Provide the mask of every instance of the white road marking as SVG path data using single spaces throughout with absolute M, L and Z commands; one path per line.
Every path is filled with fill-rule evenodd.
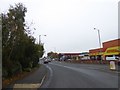
M 41 82 L 40 85 L 40 87 L 43 83 L 45 79 L 46 75 L 43 76 L 45 77 L 43 77 Z
M 53 70 L 51 69 L 52 68 L 47 65 L 45 66 L 49 69 L 50 73 L 49 77 L 47 81 L 44 86 L 44 88 L 47 88 L 48 86 L 51 82 L 53 75 Z

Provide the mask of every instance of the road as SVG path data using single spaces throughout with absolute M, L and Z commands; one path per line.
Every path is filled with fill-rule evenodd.
M 116 71 L 110 71 L 108 66 L 106 65 L 99 65 L 83 64 L 75 64 L 60 62 L 55 61 L 53 62 L 48 63 L 50 64 L 46 64 L 46 66 L 48 69 L 48 73 L 44 82 L 41 88 L 118 88 L 118 72 Z

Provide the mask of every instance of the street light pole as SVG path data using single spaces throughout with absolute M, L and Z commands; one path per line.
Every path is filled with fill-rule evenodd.
M 101 30 L 95 28 L 93 29 L 98 31 L 99 43 L 100 48 L 103 48 L 101 46 L 101 42 L 100 31 Z
M 39 35 L 39 45 L 45 46 L 43 45 L 45 44 L 41 42 L 41 36 L 48 36 L 46 35 Z M 45 54 L 45 49 L 44 52 Z
M 46 35 L 39 35 L 39 44 L 41 44 L 41 36 L 48 36 Z
M 41 35 L 39 35 L 39 44 L 41 44 Z
M 100 51 L 99 51 L 101 55 L 101 59 L 102 61 L 102 56 L 101 51 L 102 53 L 101 48 L 102 48 L 101 43 L 100 31 L 101 30 L 95 28 L 93 29 L 98 31 L 98 35 L 99 41 Z

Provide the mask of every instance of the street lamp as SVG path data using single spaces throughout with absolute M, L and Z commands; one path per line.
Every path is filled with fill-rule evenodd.
M 101 45 L 101 41 L 100 34 L 100 30 L 95 28 L 93 29 L 98 31 L 98 35 L 100 48 L 102 48 Z
M 46 35 L 39 35 L 39 45 L 42 44 L 43 45 L 41 42 L 41 36 L 48 36 Z M 45 54 L 45 51 L 44 52 Z M 40 61 L 40 58 L 39 59 Z
M 93 29 L 98 31 L 98 35 L 99 41 L 100 51 L 99 51 L 101 55 L 101 59 L 102 61 L 102 56 L 101 51 L 102 53 L 101 48 L 102 48 L 101 43 L 100 32 L 100 30 L 96 28 Z
M 46 35 L 39 35 L 39 44 L 41 44 L 41 36 L 48 36 Z

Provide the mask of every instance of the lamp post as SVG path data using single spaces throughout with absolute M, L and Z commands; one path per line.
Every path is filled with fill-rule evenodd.
M 48 36 L 46 35 L 39 35 L 39 44 L 41 44 L 41 36 Z
M 41 36 L 48 36 L 46 35 L 39 35 L 39 45 L 43 44 L 41 42 Z M 39 60 L 40 62 L 40 57 Z M 45 54 L 45 51 L 44 52 Z
M 101 49 L 102 48 L 101 43 L 100 30 L 96 28 L 93 29 L 98 31 L 99 44 L 100 50 L 100 51 L 99 51 L 101 55 L 101 62 L 102 60 L 102 56 L 101 52 L 102 52 Z

